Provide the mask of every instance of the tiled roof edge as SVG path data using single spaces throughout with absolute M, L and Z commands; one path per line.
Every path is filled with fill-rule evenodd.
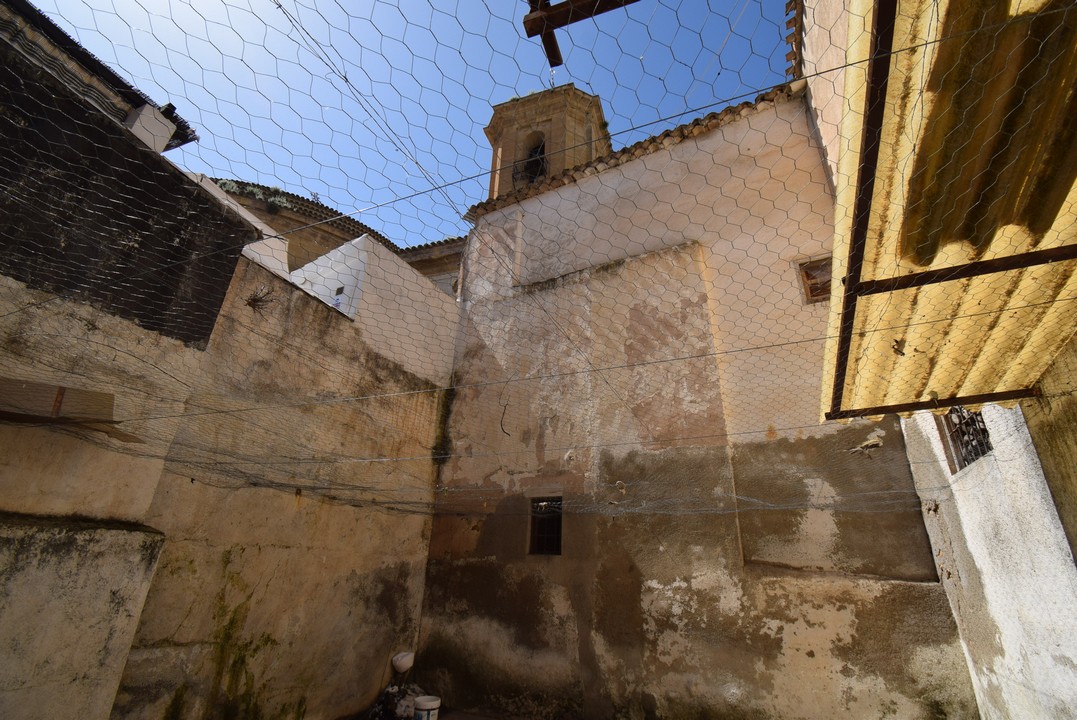
M 171 104 L 159 105 L 143 92 L 126 80 L 57 25 L 42 11 L 26 0 L 3 0 L 4 4 L 21 17 L 34 29 L 59 48 L 134 108 L 147 104 L 160 111 L 176 128 L 165 149 L 170 150 L 198 140 L 198 135 L 189 123 L 179 115 Z
M 489 212 L 507 207 L 552 190 L 578 182 L 585 178 L 619 166 L 648 154 L 677 145 L 689 138 L 698 136 L 770 106 L 765 103 L 775 104 L 788 101 L 803 94 L 805 84 L 800 80 L 778 86 L 758 96 L 751 102 L 746 101 L 706 115 L 635 143 L 584 164 L 568 169 L 548 179 L 479 203 L 471 207 L 464 216 L 467 221 L 474 222 Z
M 419 245 L 404 247 L 399 250 L 399 254 L 405 255 L 410 251 L 417 251 L 429 249 L 441 246 L 448 246 L 457 243 L 463 244 L 467 240 L 467 236 L 458 236 L 454 237 L 449 237 L 438 241 L 434 241 Z
M 233 192 L 257 199 L 266 199 L 267 193 L 288 199 L 287 208 L 317 221 L 328 223 L 357 237 L 367 234 L 384 246 L 396 253 L 400 252 L 401 248 L 379 232 L 359 221 L 337 210 L 322 203 L 281 189 L 243 180 L 220 178 L 211 178 L 226 192 Z
M 804 22 L 805 9 L 803 0 L 787 0 L 785 8 L 786 18 L 786 29 L 790 31 L 785 39 L 790 48 L 786 55 L 786 60 L 790 63 L 785 74 L 793 80 L 803 77 L 803 56 Z

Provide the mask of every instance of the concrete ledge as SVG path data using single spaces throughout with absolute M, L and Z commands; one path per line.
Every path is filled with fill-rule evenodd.
M 165 536 L 146 526 L 125 523 L 0 514 L 0 647 L 4 648 L 0 665 L 0 717 L 10 720 L 62 717 L 108 718 Z

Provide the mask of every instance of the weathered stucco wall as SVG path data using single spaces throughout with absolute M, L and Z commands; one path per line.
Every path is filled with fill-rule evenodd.
M 1041 397 L 1025 401 L 1021 405 L 1046 481 L 1073 554 L 1077 557 L 1077 337 L 1062 350 L 1040 380 Z
M 470 239 L 464 273 L 465 323 L 457 344 L 456 389 L 448 422 L 449 458 L 440 470 L 418 667 L 425 684 L 452 705 L 482 707 L 530 717 L 974 717 L 976 709 L 954 624 L 934 572 L 900 436 L 894 424 L 817 428 L 819 356 L 824 314 L 804 307 L 796 263 L 825 250 L 828 199 L 819 148 L 812 145 L 802 102 L 767 103 L 715 131 L 482 217 Z M 551 494 L 564 496 L 563 553 L 559 556 L 528 555 L 529 498 Z M 746 526 L 776 504 L 778 521 Z M 831 497 L 811 497 L 811 488 L 838 487 Z M 755 201 L 750 211 L 732 201 L 748 192 Z M 765 496 L 775 491 L 789 494 L 784 505 Z
M 0 509 L 10 512 L 57 516 L 67 515 L 142 523 L 151 501 L 198 363 L 199 351 L 85 304 L 66 301 L 49 293 L 30 290 L 20 283 L 0 275 L 0 305 L 4 316 L 0 326 L 0 377 L 58 387 L 75 388 L 111 395 L 115 424 L 60 426 L 38 423 L 0 424 L 0 440 L 5 450 L 0 461 Z
M 107 718 L 163 540 L 161 534 L 144 527 L 84 521 L 54 520 L 31 516 L 0 514 L 0 655 L 0 716 L 10 720 L 45 720 L 49 718 Z
M 1074 632 L 1074 608 L 1077 604 L 1077 571 L 1020 411 L 987 406 L 982 411 L 994 450 L 955 474 L 950 473 L 934 417 L 922 412 L 903 423 L 916 483 L 924 503 L 927 526 L 936 555 L 936 563 L 958 625 L 983 718 L 1069 718 L 1077 712 L 1077 643 Z
M 733 463 L 738 498 L 739 526 L 746 562 L 816 571 L 829 571 L 912 581 L 937 582 L 937 577 L 898 422 L 891 417 L 877 423 L 863 422 L 841 428 L 802 432 L 797 439 L 754 437 L 734 444 Z
M 0 501 L 5 511 L 60 516 L 67 515 L 124 520 L 142 520 L 157 487 L 164 459 L 129 454 L 59 432 L 39 428 L 0 424 L 0 447 L 4 447 L 4 457 L 0 461 Z
M 88 391 L 109 398 L 112 415 L 89 422 L 15 414 L 5 401 L 0 429 L 0 511 L 25 514 L 30 524 L 74 517 L 150 525 L 166 535 L 162 564 L 140 619 L 154 565 L 139 564 L 137 537 L 108 541 L 98 561 L 81 563 L 59 551 L 30 578 L 4 576 L 3 627 L 27 626 L 21 660 L 8 665 L 5 690 L 36 698 L 47 688 L 67 704 L 65 715 L 91 718 L 107 716 L 124 672 L 115 717 L 337 716 L 368 703 L 381 684 L 388 654 L 413 645 L 427 548 L 438 388 L 401 366 L 442 383 L 450 374 L 456 305 L 382 246 L 371 248 L 365 280 L 371 299 L 363 309 L 376 318 L 354 323 L 246 260 L 236 272 L 241 249 L 257 232 L 198 178 L 190 178 L 6 43 L 0 83 L 11 95 L 0 158 L 2 195 L 0 306 L 0 380 L 5 388 L 25 386 Z M 60 675 L 41 674 L 33 663 L 56 650 L 56 634 L 78 635 L 80 622 L 111 638 L 107 663 L 84 651 L 83 637 Z M 33 620 L 33 584 L 50 593 L 51 610 Z M 114 607 L 103 608 L 78 587 L 120 592 Z M 293 261 L 330 242 L 313 227 Z M 81 677 L 93 681 L 97 691 L 81 693 Z M 126 653 L 136 623 L 139 628 L 129 662 Z M 23 703 L 24 712 L 37 713 L 36 700 Z
M 370 350 L 355 323 L 245 259 L 235 277 L 207 351 L 198 351 L 86 305 L 71 303 L 0 277 L 4 316 L 0 331 L 0 377 L 110 393 L 117 423 L 90 426 L 0 425 L 0 509 L 39 516 L 84 516 L 145 523 L 166 536 L 152 588 L 120 612 L 98 608 L 87 622 L 126 641 L 105 667 L 88 655 L 84 675 L 117 696 L 113 717 L 151 718 L 254 717 L 336 717 L 359 709 L 378 692 L 392 653 L 414 647 L 429 533 L 433 465 L 430 459 L 439 402 L 439 390 Z M 114 540 L 103 570 L 87 562 L 76 582 L 134 583 L 135 549 Z M 47 651 L 49 637 L 74 630 L 57 621 L 47 632 L 26 613 L 30 595 L 2 586 L 12 599 L 0 615 L 0 623 L 19 617 L 31 630 L 26 656 Z M 61 617 L 84 618 L 83 599 L 63 578 L 76 573 L 61 562 L 55 569 L 53 601 Z M 85 693 L 86 704 L 67 707 L 81 717 L 106 717 L 112 702 Z M 8 678 L 10 687 L 42 688 L 36 674 Z M 125 654 L 138 623 L 130 658 Z
M 6 548 L 16 554 L 5 559 L 0 586 L 4 681 L 4 718 L 72 717 L 107 718 L 163 539 L 142 526 L 154 495 L 198 352 L 172 340 L 84 304 L 61 300 L 48 293 L 30 290 L 12 279 L 0 276 L 0 378 L 49 386 L 83 389 L 112 396 L 114 418 L 157 418 L 91 426 L 28 422 L 0 424 L 0 511 L 20 514 L 18 522 L 6 527 Z
M 286 717 L 334 718 L 360 709 L 381 688 L 390 655 L 414 646 L 429 532 L 433 466 L 430 457 L 439 397 L 436 388 L 370 351 L 352 321 L 245 259 L 231 286 L 219 322 L 201 364 L 199 385 L 186 404 L 188 414 L 172 445 L 146 521 L 168 536 L 157 575 L 149 594 L 113 714 L 125 718 Z M 393 462 L 372 462 L 379 458 L 412 458 Z

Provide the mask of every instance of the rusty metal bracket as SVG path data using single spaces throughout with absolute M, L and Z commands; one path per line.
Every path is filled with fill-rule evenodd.
M 897 5 L 897 0 L 880 0 L 875 4 L 870 60 L 868 67 L 866 108 L 861 147 L 861 158 L 856 191 L 848 267 L 844 289 L 830 412 L 826 417 L 841 410 L 853 334 L 859 284 L 863 268 L 869 221 L 879 156 Z
M 855 291 L 858 296 L 891 292 L 999 272 L 1028 268 L 1040 265 L 1077 259 L 1077 243 L 1062 246 L 942 268 L 883 279 L 863 281 L 856 286 Z
M 870 416 L 947 408 L 955 406 L 963 406 L 1005 402 L 1040 396 L 1042 393 L 1038 385 L 1024 389 L 940 399 L 845 410 L 830 411 L 824 415 L 827 420 L 849 419 Z

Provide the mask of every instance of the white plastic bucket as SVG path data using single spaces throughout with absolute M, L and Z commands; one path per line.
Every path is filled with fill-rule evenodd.
M 436 696 L 420 696 L 415 698 L 415 707 L 414 720 L 437 720 L 441 701 L 440 697 Z

